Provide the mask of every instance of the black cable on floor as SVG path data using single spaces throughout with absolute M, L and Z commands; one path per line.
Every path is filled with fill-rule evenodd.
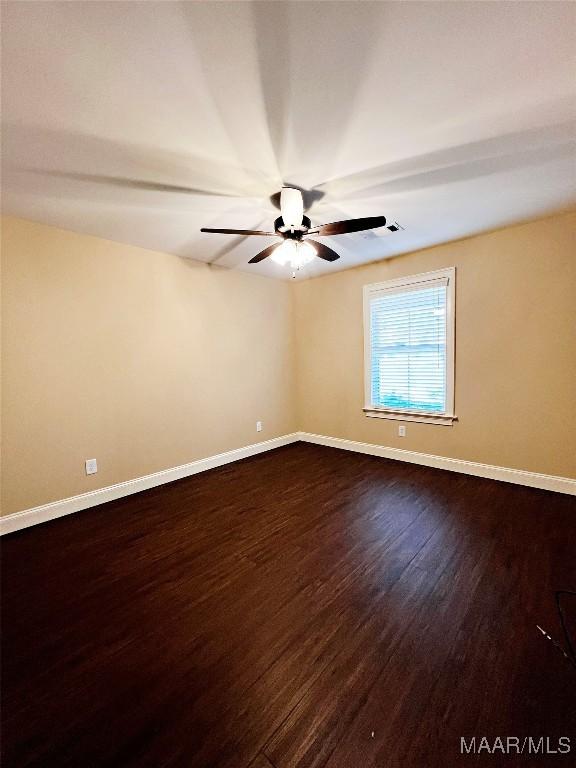
M 567 646 L 567 650 L 538 625 L 536 625 L 540 632 L 556 647 L 576 670 L 576 655 L 572 641 L 566 623 L 563 609 L 560 598 L 561 595 L 569 595 L 576 596 L 576 591 L 568 590 L 555 590 L 555 600 L 564 636 Z
M 566 623 L 565 617 L 560 598 L 561 595 L 570 595 L 576 598 L 576 591 L 568 590 L 556 590 L 555 595 L 556 602 L 561 624 L 568 649 L 573 662 L 576 667 L 576 651 L 569 633 Z

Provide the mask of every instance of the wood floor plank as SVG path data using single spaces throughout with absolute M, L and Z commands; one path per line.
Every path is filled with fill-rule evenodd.
M 68 768 L 83 766 L 137 768 L 180 767 L 255 768 L 381 766 L 459 765 L 459 736 L 504 728 L 561 735 L 576 719 L 573 671 L 534 628 L 540 622 L 559 636 L 552 590 L 576 586 L 576 504 L 574 498 L 306 444 L 295 444 L 6 537 L 3 542 L 3 766 Z
M 275 768 L 265 755 L 260 752 L 255 759 L 250 765 L 249 768 Z

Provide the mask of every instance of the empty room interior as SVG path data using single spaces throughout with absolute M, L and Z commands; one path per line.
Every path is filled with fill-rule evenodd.
M 2 765 L 6 768 L 446 768 L 464 766 L 575 765 L 576 756 L 576 2 L 94 1 L 2 1 L 1 457 Z

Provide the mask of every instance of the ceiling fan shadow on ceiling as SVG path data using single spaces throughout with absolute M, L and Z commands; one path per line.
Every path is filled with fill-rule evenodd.
M 356 232 L 386 226 L 386 220 L 384 216 L 367 217 L 334 222 L 313 227 L 310 218 L 304 214 L 304 202 L 302 192 L 299 188 L 284 186 L 280 193 L 280 206 L 281 216 L 275 220 L 273 233 L 269 231 L 213 228 L 201 228 L 201 232 L 250 236 L 278 237 L 282 239 L 282 243 L 274 243 L 251 258 L 248 263 L 253 264 L 258 263 L 270 257 L 277 263 L 283 266 L 287 264 L 292 268 L 294 277 L 297 271 L 317 257 L 325 261 L 333 262 L 341 257 L 325 244 L 309 238 L 310 235 L 323 236 L 331 236 Z M 394 232 L 399 228 L 393 224 L 389 229 Z

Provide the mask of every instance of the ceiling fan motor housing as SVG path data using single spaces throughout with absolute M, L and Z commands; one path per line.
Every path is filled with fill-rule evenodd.
M 292 229 L 286 226 L 281 216 L 276 219 L 274 223 L 274 228 L 276 232 L 284 238 L 287 239 L 301 240 L 303 235 L 311 228 L 311 220 L 304 214 L 301 225 L 297 228 Z

